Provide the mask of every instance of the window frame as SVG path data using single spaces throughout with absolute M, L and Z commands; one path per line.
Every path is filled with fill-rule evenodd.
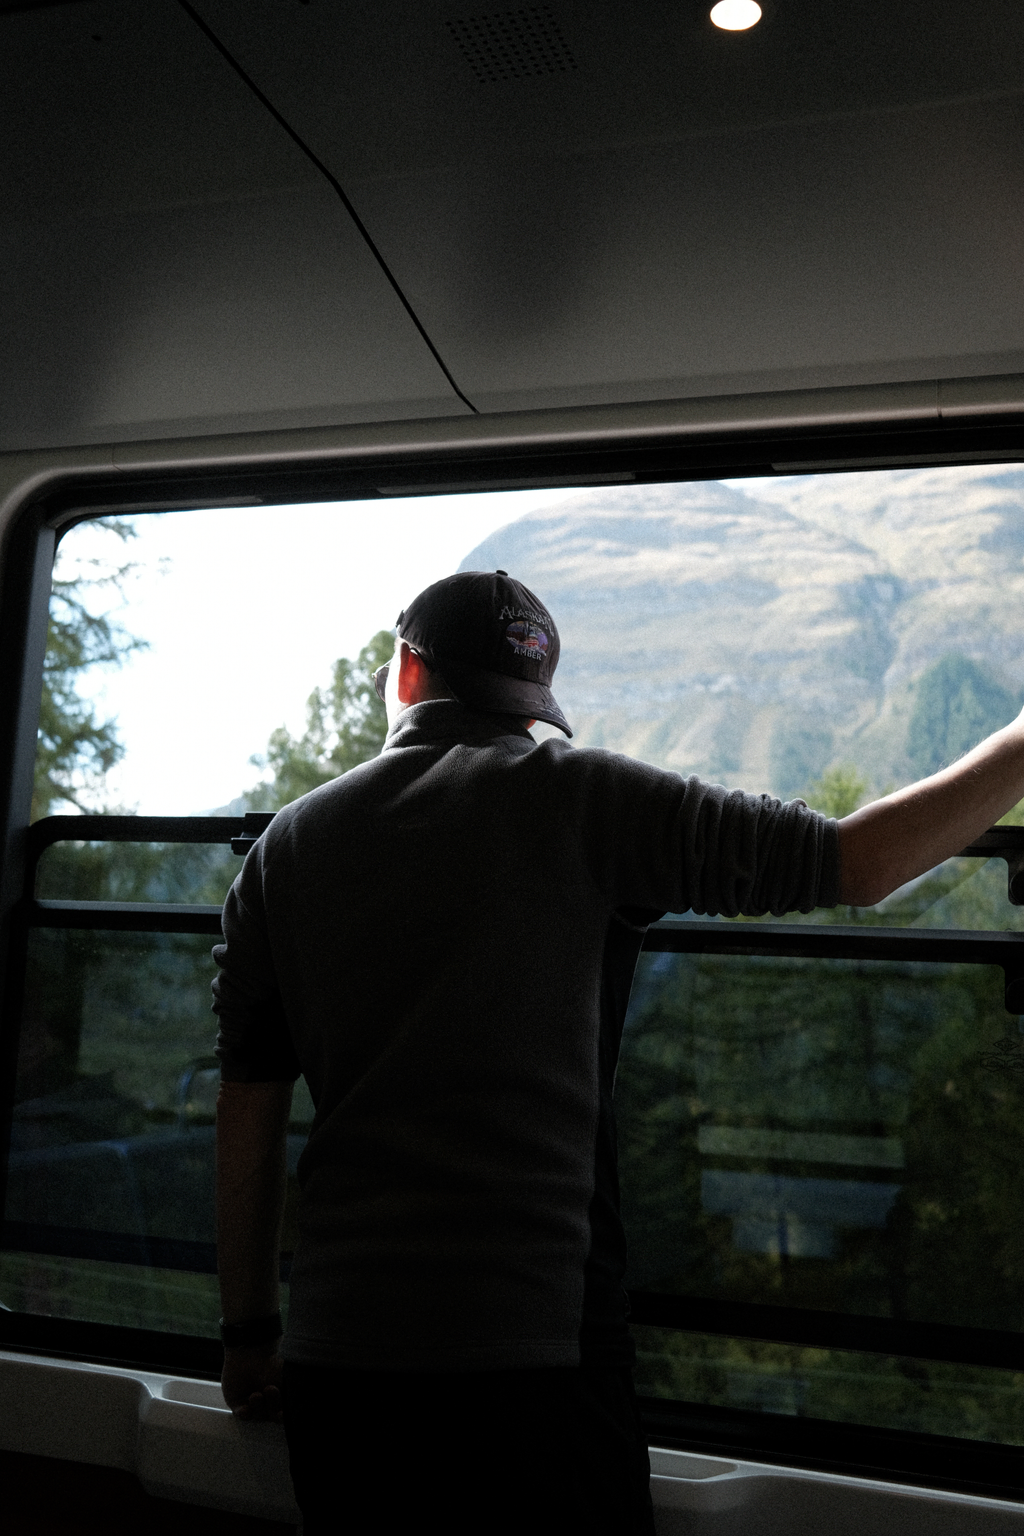
M 893 386 L 886 390 L 838 390 L 737 401 L 609 408 L 264 435 L 9 457 L 14 482 L 0 556 L 0 1089 L 0 1192 L 4 1190 L 18 1040 L 16 1026 L 26 883 L 36 855 L 28 823 L 53 559 L 60 536 L 80 521 L 119 514 L 295 502 L 359 500 L 544 486 L 659 483 L 961 464 L 1024 462 L 1024 409 L 1007 406 L 1012 379 L 1002 397 L 994 386 L 972 415 L 968 389 L 960 416 L 945 419 L 937 386 Z M 661 1445 L 1016 1498 L 1024 1489 L 1019 1447 L 653 1399 L 643 1401 L 645 1423 Z M 215 1340 L 0 1312 L 0 1348 L 216 1378 L 221 1355 Z M 901 1326 L 876 1318 L 874 1331 L 825 1312 L 815 1344 L 887 1352 Z M 722 1303 L 683 1303 L 691 1332 L 732 1332 Z M 668 1324 L 664 1299 L 636 1296 L 635 1321 Z M 775 925 L 758 925 L 757 939 L 777 949 L 787 936 Z M 994 1352 L 1013 1342 L 1024 1360 L 1024 1335 L 987 1340 Z M 976 1364 L 983 1341 L 964 1338 L 960 1346 Z M 919 1358 L 930 1358 L 924 1325 L 919 1328 Z M 775 1330 L 794 1332 L 792 1319 L 775 1318 Z M 1014 876 L 1020 849 L 1005 853 Z M 977 856 L 1002 850 L 978 846 Z

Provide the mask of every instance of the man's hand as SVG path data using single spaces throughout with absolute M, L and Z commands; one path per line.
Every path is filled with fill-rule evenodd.
M 286 1185 L 286 1133 L 293 1086 L 291 1082 L 225 1083 L 218 1099 L 217 1156 L 218 1265 L 223 1315 L 228 1324 L 271 1317 L 279 1311 L 279 1240 Z M 225 1402 L 240 1419 L 282 1422 L 282 1362 L 278 1341 L 226 1349 L 221 1381 Z
M 222 1391 L 226 1404 L 239 1419 L 283 1423 L 283 1401 L 282 1396 L 283 1362 L 279 1352 L 279 1343 L 226 1349 L 221 1380 Z
M 841 873 L 840 902 L 865 907 L 873 905 L 899 887 L 957 853 L 1024 798 L 1024 711 L 1015 722 L 991 736 L 951 766 L 919 782 L 861 808 L 839 822 Z
M 217 1188 L 218 1266 L 223 1320 L 229 1324 L 275 1316 L 280 1307 L 278 1278 L 280 1234 L 286 1189 L 286 1136 L 293 1084 L 289 1082 L 226 1082 L 222 1083 L 217 1107 Z M 236 1353 L 240 1358 L 239 1371 L 246 1382 L 244 1356 L 257 1374 L 277 1354 L 276 1342 L 226 1351 L 228 1362 Z M 242 1404 L 248 1393 L 235 1386 L 236 1370 L 232 1363 L 230 1375 L 235 1398 L 229 1405 Z M 250 1390 L 262 1392 L 262 1377 Z M 279 1386 L 279 1374 L 266 1380 Z

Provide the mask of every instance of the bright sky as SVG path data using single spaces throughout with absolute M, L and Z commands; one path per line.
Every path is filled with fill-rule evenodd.
M 58 574 L 70 575 L 79 558 L 130 559 L 138 568 L 125 584 L 125 605 L 110 610 L 125 628 L 151 644 L 118 670 L 97 669 L 83 686 L 105 717 L 116 717 L 126 759 L 107 778 L 106 804 L 145 814 L 194 814 L 225 805 L 261 777 L 248 758 L 265 749 L 270 732 L 280 724 L 301 733 L 305 701 L 315 685 L 329 682 L 331 663 L 342 654 L 353 658 L 376 631 L 392 627 L 400 609 L 422 588 L 452 571 L 489 534 L 535 508 L 556 504 L 582 492 L 546 490 L 145 515 L 132 519 L 139 536 L 123 546 L 111 535 L 82 524 L 64 537 Z M 92 607 L 106 603 L 93 593 Z

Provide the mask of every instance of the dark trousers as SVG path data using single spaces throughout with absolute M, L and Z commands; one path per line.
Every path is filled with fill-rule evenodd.
M 435 1527 L 451 1536 L 653 1536 L 648 1447 L 638 1416 L 630 1372 L 581 1367 L 471 1372 L 416 1372 L 348 1371 L 286 1363 L 284 1384 L 285 1418 L 293 1483 L 304 1520 L 304 1536 L 385 1536 Z

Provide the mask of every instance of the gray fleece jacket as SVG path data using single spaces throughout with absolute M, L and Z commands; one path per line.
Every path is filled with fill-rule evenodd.
M 455 701 L 429 701 L 404 711 L 380 755 L 286 807 L 254 846 L 226 900 L 214 993 L 223 1076 L 235 1080 L 307 1079 L 317 1112 L 300 1164 L 300 1237 L 292 1269 L 287 1359 L 363 1369 L 489 1369 L 562 1365 L 613 1357 L 625 1331 L 621 1279 L 624 1258 L 615 1195 L 609 1092 L 626 989 L 608 986 L 607 969 L 624 916 L 635 930 L 664 911 L 757 915 L 832 905 L 838 898 L 839 864 L 836 825 L 804 807 L 679 777 L 619 755 L 533 740 L 518 720 L 469 712 Z

